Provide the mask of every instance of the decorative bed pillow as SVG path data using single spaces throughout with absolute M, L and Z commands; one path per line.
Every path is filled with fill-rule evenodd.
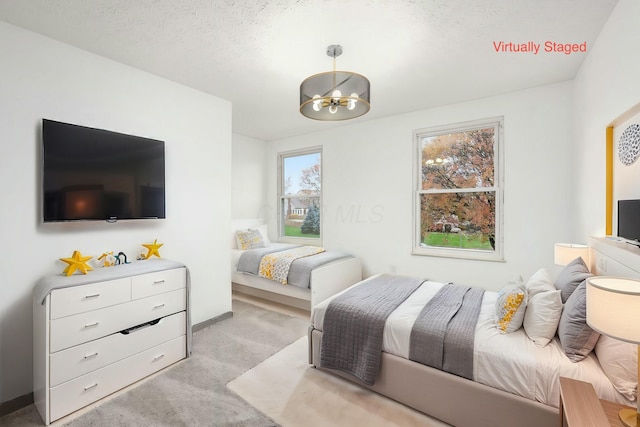
M 271 243 L 268 236 L 268 228 L 267 224 L 262 224 L 257 226 L 248 228 L 250 231 L 255 230 L 259 231 L 262 237 L 265 246 L 267 246 L 271 244 Z
M 528 298 L 526 310 L 523 322 L 524 329 L 527 335 L 537 346 L 542 347 L 546 346 L 555 335 L 558 328 L 558 324 L 562 314 L 563 306 L 561 299 L 561 291 L 557 290 L 542 292 L 538 292 Z
M 528 299 L 530 301 L 534 295 L 542 292 L 555 291 L 556 289 L 548 271 L 546 268 L 541 268 L 532 275 L 526 283 L 526 287 Z
M 238 249 L 245 250 L 261 248 L 264 248 L 265 246 L 263 238 L 261 234 L 258 230 L 251 230 L 245 231 L 237 230 L 236 235 Z
M 565 353 L 572 362 L 578 362 L 582 360 L 593 350 L 600 335 L 600 334 L 589 327 L 586 322 L 586 281 L 583 281 L 573 292 L 565 304 L 563 310 L 558 327 L 558 334 L 561 345 Z
M 561 290 L 562 302 L 566 303 L 569 297 L 580 284 L 588 278 L 592 276 L 582 258 L 578 257 L 565 266 L 563 270 L 560 273 L 555 282 L 555 288 Z
M 505 334 L 513 332 L 517 330 L 522 326 L 527 302 L 526 290 L 522 286 L 510 285 L 503 288 L 498 294 L 496 305 L 497 328 L 499 332 Z
M 625 342 L 604 335 L 600 335 L 594 350 L 602 368 L 616 390 L 631 401 L 635 401 L 637 394 L 637 383 L 638 349 L 637 345 Z

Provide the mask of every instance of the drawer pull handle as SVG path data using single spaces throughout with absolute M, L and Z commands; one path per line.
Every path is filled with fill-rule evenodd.
M 99 322 L 92 322 L 94 323 L 86 324 L 85 324 L 84 328 L 89 328 L 93 327 L 98 326 Z
M 161 304 L 156 304 L 153 309 L 157 309 L 161 308 L 165 306 L 165 303 L 159 303 Z
M 88 354 L 84 356 L 84 359 L 87 359 L 95 357 L 98 355 L 98 352 L 93 352 L 95 353 Z
M 86 294 L 85 299 L 89 299 L 96 298 L 100 296 L 100 293 L 95 293 L 97 294 L 93 294 L 87 295 Z
M 161 359 L 166 355 L 163 354 L 159 354 L 161 355 L 158 355 L 153 358 L 153 362 L 154 362 Z
M 84 387 L 84 391 L 87 391 L 96 387 L 97 387 L 98 383 L 97 382 L 89 386 Z
M 161 284 L 165 282 L 165 280 L 161 280 L 157 281 L 155 281 L 154 280 L 153 285 L 156 285 Z

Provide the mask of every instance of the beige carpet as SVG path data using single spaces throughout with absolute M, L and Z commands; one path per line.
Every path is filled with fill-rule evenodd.
M 307 364 L 308 338 L 303 337 L 229 383 L 228 387 L 253 406 L 285 427 L 308 426 L 344 426 L 365 425 L 369 426 L 440 427 L 448 425 L 424 415 L 403 405 L 329 374 L 320 371 Z

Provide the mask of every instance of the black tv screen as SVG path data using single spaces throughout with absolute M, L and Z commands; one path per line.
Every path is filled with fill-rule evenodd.
M 165 218 L 165 166 L 163 141 L 44 119 L 42 125 L 43 179 L 43 222 L 95 220 L 112 221 L 130 219 L 155 218 Z
M 618 200 L 618 237 L 633 241 L 640 241 L 640 200 Z

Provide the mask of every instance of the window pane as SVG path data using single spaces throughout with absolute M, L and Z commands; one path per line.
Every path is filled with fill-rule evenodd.
M 281 236 L 287 237 L 320 238 L 321 184 L 321 152 L 308 152 L 303 154 L 281 156 L 281 225 Z
M 318 197 L 289 197 L 282 199 L 282 211 L 284 216 L 283 227 L 285 236 L 295 237 L 320 238 L 320 214 L 319 203 L 320 201 Z
M 424 136 L 420 138 L 421 148 L 421 186 L 422 190 L 435 189 L 481 188 L 494 186 L 494 127 L 472 130 L 434 136 Z
M 420 194 L 420 239 L 419 246 L 471 249 L 491 251 L 495 251 L 495 192 L 466 192 L 458 193 Z
M 309 154 L 283 158 L 283 195 L 318 195 L 321 191 L 321 168 L 320 153 L 313 153 Z

